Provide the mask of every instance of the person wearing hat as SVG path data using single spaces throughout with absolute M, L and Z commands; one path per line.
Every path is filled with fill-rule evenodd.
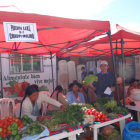
M 94 87 L 95 85 L 96 91 L 95 90 L 97 97 L 97 98 L 108 97 L 111 99 L 113 99 L 113 94 L 115 83 L 115 79 L 114 75 L 110 72 L 108 71 L 109 67 L 108 62 L 106 60 L 102 60 L 100 64 L 100 66 L 101 72 L 96 75 L 98 77 L 98 81 L 93 83 Z

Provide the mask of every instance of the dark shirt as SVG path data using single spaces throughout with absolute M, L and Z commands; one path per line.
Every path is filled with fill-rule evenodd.
M 97 97 L 105 97 L 109 95 L 105 95 L 104 92 L 105 91 L 107 87 L 111 87 L 115 86 L 115 79 L 113 74 L 109 72 L 105 73 L 107 74 L 99 73 L 96 75 L 98 78 L 98 82 L 94 83 L 95 89 L 96 87 L 96 92 L 95 90 Z M 112 94 L 109 96 L 114 96 Z
M 81 73 L 81 75 L 82 81 L 83 81 L 87 74 L 85 71 Z

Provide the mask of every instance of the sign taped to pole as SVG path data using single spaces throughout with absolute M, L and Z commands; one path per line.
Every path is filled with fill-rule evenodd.
M 37 32 L 36 23 L 26 23 L 10 22 L 3 22 L 5 35 L 6 42 L 31 42 L 38 41 L 38 37 Z

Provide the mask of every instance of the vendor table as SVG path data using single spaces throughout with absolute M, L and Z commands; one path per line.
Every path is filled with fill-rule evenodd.
M 89 126 L 94 129 L 93 130 L 94 140 L 98 140 L 98 128 L 100 128 L 114 123 L 119 122 L 120 122 L 120 128 L 121 134 L 122 134 L 125 124 L 125 119 L 132 117 L 131 116 L 131 114 L 128 114 L 128 115 L 115 119 L 105 122 L 97 124 L 96 124 Z
M 136 105 L 135 106 L 127 105 L 125 106 L 129 109 L 132 110 L 137 111 L 137 114 L 138 122 L 140 122 L 140 101 L 134 101 Z
M 68 140 L 76 140 L 76 134 L 79 134 L 83 132 L 83 131 L 82 127 L 81 129 L 78 129 L 71 132 L 66 132 L 66 131 L 53 135 L 43 138 L 39 139 L 42 140 L 58 140 L 64 138 L 68 138 Z

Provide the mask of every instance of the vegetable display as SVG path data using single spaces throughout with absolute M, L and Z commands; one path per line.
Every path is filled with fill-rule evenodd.
M 50 118 L 45 118 L 41 121 L 39 122 L 44 125 L 51 131 L 55 131 L 60 129 L 61 128 L 60 124 L 57 123 Z
M 105 98 L 101 98 L 100 100 L 99 98 L 99 102 L 98 100 L 94 105 L 97 110 L 100 111 L 105 112 L 103 113 L 107 114 L 108 117 L 115 117 L 116 116 L 117 118 L 117 114 L 119 114 L 126 115 L 128 112 L 129 111 L 125 108 L 121 106 L 118 106 L 116 101 L 114 100 L 110 101 Z
M 24 126 L 26 126 L 28 124 L 32 123 L 33 121 L 31 118 L 26 115 L 24 115 L 21 120 Z
M 81 124 L 84 119 L 84 116 L 85 114 L 83 110 L 82 111 L 82 106 L 77 104 L 72 104 L 70 105 L 69 105 L 67 109 L 64 111 L 58 111 L 52 115 L 52 118 L 55 123 L 63 124 L 63 123 L 71 125 L 79 125 L 80 122 Z
M 40 126 L 42 125 L 38 123 L 40 122 L 33 122 L 29 124 L 26 129 L 22 130 L 20 133 L 21 135 L 25 137 L 26 136 L 33 136 L 33 135 L 42 133 L 44 130 L 43 126 Z
M 13 116 L 8 116 L 10 117 L 6 117 L 2 120 L 0 120 L 0 137 L 4 139 L 4 138 L 8 138 L 8 140 L 11 140 L 13 137 L 17 140 L 19 140 L 21 137 L 21 135 L 19 135 L 19 131 L 20 131 L 22 127 L 23 129 L 23 123 L 21 122 L 22 121 L 16 118 L 11 117 Z
M 95 109 L 93 108 L 89 109 L 88 108 L 85 112 L 85 114 L 90 115 L 94 115 L 94 120 L 97 122 L 108 121 L 107 115 L 103 114 L 105 113 L 99 112 Z

